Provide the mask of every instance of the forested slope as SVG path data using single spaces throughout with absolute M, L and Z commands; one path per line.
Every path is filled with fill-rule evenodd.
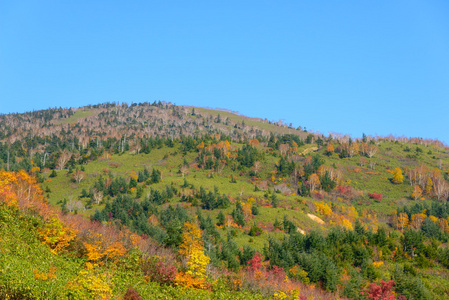
M 2 194 L 3 204 L 4 255 L 33 257 L 27 271 L 36 263 L 36 273 L 18 285 L 4 274 L 0 282 L 11 291 L 26 291 L 32 280 L 43 283 L 28 293 L 39 299 L 46 290 L 55 292 L 65 283 L 86 296 L 96 293 L 77 281 L 81 272 L 94 272 L 108 288 L 105 298 L 124 295 L 129 286 L 146 298 L 150 289 L 158 289 L 161 295 L 175 295 L 180 287 L 188 288 L 193 297 L 278 297 L 374 299 L 381 292 L 385 299 L 444 299 L 449 297 L 449 251 L 447 245 L 449 234 L 449 161 L 448 148 L 440 141 L 409 138 L 363 136 L 360 140 L 335 134 L 326 136 L 263 120 L 244 117 L 228 112 L 158 103 L 122 104 L 109 103 L 76 109 L 53 109 L 23 114 L 1 115 L 0 167 L 11 172 L 3 172 L 3 185 L 13 194 Z M 9 189 L 13 177 L 24 178 L 43 191 L 36 203 L 48 203 L 48 208 L 30 214 L 28 206 L 20 201 L 12 205 L 11 199 L 24 199 L 24 189 Z M 59 230 L 66 239 L 56 243 L 42 234 L 43 230 L 53 234 Z M 93 236 L 89 233 L 92 228 L 103 230 L 108 240 Z M 134 272 L 135 282 L 122 281 L 123 272 Z M 3 264 L 1 274 L 20 266 Z M 57 269 L 67 269 L 67 273 L 52 278 Z M 11 225 L 12 214 L 22 221 Z M 156 270 L 165 275 L 157 277 L 148 270 Z M 49 265 L 37 265 L 44 256 Z M 24 253 L 14 255 L 14 245 Z M 43 273 L 47 280 L 38 280 Z M 57 220 L 48 216 L 57 214 Z

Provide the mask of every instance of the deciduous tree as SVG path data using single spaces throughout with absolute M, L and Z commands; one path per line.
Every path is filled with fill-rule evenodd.
M 403 182 L 403 177 L 402 170 L 398 167 L 396 167 L 393 174 L 393 178 L 392 182 L 396 184 L 404 183 Z

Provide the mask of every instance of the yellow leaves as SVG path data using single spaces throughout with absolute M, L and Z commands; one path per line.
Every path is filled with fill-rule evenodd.
M 131 178 L 137 180 L 138 178 L 138 176 L 134 170 L 133 169 L 130 173 L 129 178 Z
M 227 150 L 229 150 L 231 146 L 228 140 L 227 139 L 224 143 Z
M 396 184 L 404 183 L 403 182 L 403 177 L 402 170 L 398 167 L 396 167 L 393 174 L 393 178 L 392 182 Z
M 350 206 L 348 209 L 348 214 L 351 219 L 354 220 L 357 218 L 358 218 L 358 213 L 355 208 L 356 207 Z
M 74 282 L 70 282 L 66 285 L 66 289 L 70 290 L 74 297 L 78 299 L 86 299 L 86 293 L 89 297 L 90 295 L 89 299 L 97 299 L 106 300 L 112 298 L 112 290 L 110 286 L 111 275 L 103 271 L 96 265 L 88 264 L 86 268 L 80 271 Z
M 130 241 L 132 246 L 135 247 L 139 245 L 142 239 L 139 235 L 132 233 L 130 236 Z
M 37 230 L 43 242 L 49 246 L 52 253 L 57 255 L 70 245 L 71 241 L 75 239 L 77 231 L 67 227 L 62 223 L 56 215 L 54 215 L 46 221 L 42 227 Z
M 286 299 L 288 298 L 287 294 L 283 293 L 285 292 L 280 291 L 273 294 L 273 299 Z
M 435 223 L 438 223 L 438 218 L 432 215 L 431 216 L 430 214 L 429 219 Z
M 381 267 L 384 263 L 383 261 L 376 261 L 378 262 L 374 262 L 372 263 L 373 267 L 377 268 Z
M 426 217 L 427 216 L 423 213 L 418 213 L 420 214 L 414 214 L 411 216 L 410 225 L 415 229 L 419 229 L 424 221 Z
M 332 213 L 332 210 L 326 203 L 322 202 L 314 202 L 314 204 L 316 208 L 317 212 L 324 216 L 333 214 Z
M 431 178 L 429 177 L 428 177 L 425 187 L 425 193 L 426 195 L 430 195 L 432 191 L 433 187 L 433 182 Z
M 32 173 L 36 173 L 40 171 L 40 168 L 38 167 L 35 167 L 31 168 L 30 172 Z
M 397 228 L 402 231 L 407 227 L 409 220 L 408 215 L 405 213 L 400 213 L 398 217 L 397 218 Z
M 353 226 L 351 222 L 352 221 L 350 221 L 343 216 L 340 216 L 340 222 L 341 226 L 349 230 L 353 230 Z
M 201 142 L 201 143 L 197 145 L 197 149 L 200 150 L 204 149 L 205 145 L 204 142 Z
M 444 232 L 449 233 L 449 227 L 448 220 L 443 218 L 441 218 L 438 223 L 440 230 L 442 230 Z
M 152 214 L 149 218 L 148 220 L 149 224 L 152 224 L 153 226 L 157 226 L 159 223 L 158 219 L 156 215 Z
M 320 186 L 320 181 L 318 175 L 314 173 L 315 174 L 311 174 L 308 179 L 308 184 L 310 188 L 311 191 L 313 192 L 316 188 Z
M 92 244 L 85 242 L 83 244 L 85 248 L 86 254 L 89 261 L 96 262 L 102 259 L 113 259 L 118 257 L 122 257 L 126 252 L 126 249 L 122 243 L 116 241 L 106 246 L 99 244 Z
M 211 259 L 204 254 L 204 250 L 203 243 L 201 239 L 201 234 L 200 230 L 196 224 L 192 222 L 186 222 L 184 225 L 184 231 L 182 235 L 182 242 L 179 248 L 179 254 L 183 255 L 187 257 L 187 265 L 188 269 L 186 272 L 186 274 L 193 277 L 204 278 L 205 276 L 207 265 Z

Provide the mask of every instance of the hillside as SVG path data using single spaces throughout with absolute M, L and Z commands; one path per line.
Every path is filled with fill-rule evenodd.
M 209 290 L 200 297 L 217 297 L 219 287 L 222 298 L 249 297 L 340 297 L 373 299 L 377 289 L 383 287 L 387 299 L 444 299 L 449 297 L 449 251 L 447 245 L 449 237 L 449 148 L 439 141 L 413 138 L 375 137 L 364 136 L 360 140 L 335 134 L 328 136 L 310 133 L 274 122 L 241 116 L 234 113 L 203 108 L 181 107 L 164 103 L 121 105 L 109 103 L 74 109 L 56 109 L 0 116 L 0 167 L 10 172 L 26 171 L 37 180 L 36 185 L 43 189 L 42 203 L 48 202 L 63 224 L 77 232 L 64 248 L 64 257 L 41 244 L 42 237 L 32 233 L 46 224 L 45 212 L 29 216 L 26 205 L 19 210 L 4 204 L 2 208 L 2 240 L 0 285 L 11 291 L 22 291 L 31 284 L 32 278 L 19 284 L 5 274 L 12 270 L 51 272 L 51 267 L 67 270 L 51 283 L 30 290 L 30 297 L 41 298 L 45 290 L 57 295 L 67 282 L 74 282 L 87 263 L 98 264 L 114 283 L 108 297 L 124 295 L 128 286 L 135 288 L 144 298 L 151 294 L 141 284 L 143 279 L 149 290 L 157 288 L 161 296 L 177 294 L 179 286 L 194 286 L 192 297 Z M 80 222 L 89 222 L 90 226 L 106 226 L 117 231 L 135 235 L 148 245 L 138 249 L 140 257 L 166 257 L 178 272 L 188 272 L 189 250 L 182 251 L 188 224 L 198 225 L 207 268 L 200 276 L 194 272 L 191 278 L 204 280 L 204 286 L 172 280 L 161 281 L 138 273 L 134 282 L 121 282 L 114 276 L 123 276 L 133 252 L 133 245 L 123 242 L 123 253 L 108 267 L 108 258 L 91 259 L 86 243 L 93 243 L 83 232 Z M 254 283 L 255 277 L 268 283 L 265 288 Z M 20 257 L 33 257 L 24 267 Z M 23 215 L 15 224 L 9 217 Z M 5 261 L 18 261 L 8 266 Z M 38 262 L 51 261 L 47 266 Z M 24 196 L 16 191 L 17 199 Z

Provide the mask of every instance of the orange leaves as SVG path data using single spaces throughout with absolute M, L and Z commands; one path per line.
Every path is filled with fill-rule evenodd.
M 443 218 L 441 218 L 438 223 L 440 230 L 444 232 L 449 233 L 449 227 L 448 220 Z
M 87 243 L 83 243 L 84 246 L 86 251 L 86 255 L 89 261 L 96 261 L 100 259 L 103 256 L 102 253 L 100 246 L 98 245 L 91 244 Z
M 52 253 L 57 255 L 70 245 L 70 243 L 76 238 L 77 231 L 67 227 L 61 222 L 57 216 L 53 216 L 45 222 L 43 226 L 37 230 L 43 242 L 49 246 Z
M 33 207 L 46 217 L 50 216 L 47 205 L 43 201 L 43 193 L 36 181 L 36 180 L 23 170 L 16 172 L 7 172 L 0 169 L 0 197 L 7 205 L 12 206 L 18 205 L 26 208 Z
M 122 242 L 118 240 L 111 240 L 101 234 L 97 234 L 91 232 L 88 238 L 91 241 L 87 242 L 82 242 L 85 249 L 86 255 L 89 261 L 98 263 L 102 260 L 106 261 L 115 259 L 124 256 L 126 252 L 126 249 Z
M 110 257 L 121 257 L 126 253 L 126 249 L 122 243 L 119 242 L 115 242 L 111 244 L 104 250 L 104 255 L 109 258 Z
M 329 155 L 333 153 L 334 153 L 335 150 L 333 145 L 332 142 L 329 142 L 326 148 L 326 152 L 328 156 Z
M 253 140 L 249 140 L 248 143 L 248 144 L 252 146 L 256 146 L 259 145 L 259 140 L 257 139 L 251 139 Z
M 11 189 L 5 188 L 0 188 L 0 197 L 7 206 L 17 206 L 18 201 L 17 196 L 14 192 L 11 191 Z
M 421 197 L 422 195 L 422 191 L 420 187 L 418 186 L 420 185 L 415 185 L 413 190 L 411 196 L 415 201 Z
M 45 281 L 47 280 L 56 278 L 55 272 L 57 271 L 56 267 L 51 267 L 48 273 L 42 273 L 40 272 L 36 269 L 33 270 L 34 278 L 37 280 Z
M 193 276 L 187 273 L 181 272 L 179 272 L 176 276 L 174 282 L 175 280 L 175 285 L 187 288 L 204 289 L 206 286 L 204 278 L 201 278 Z
M 201 143 L 197 145 L 197 149 L 200 150 L 204 149 L 205 145 L 204 142 L 201 142 Z

